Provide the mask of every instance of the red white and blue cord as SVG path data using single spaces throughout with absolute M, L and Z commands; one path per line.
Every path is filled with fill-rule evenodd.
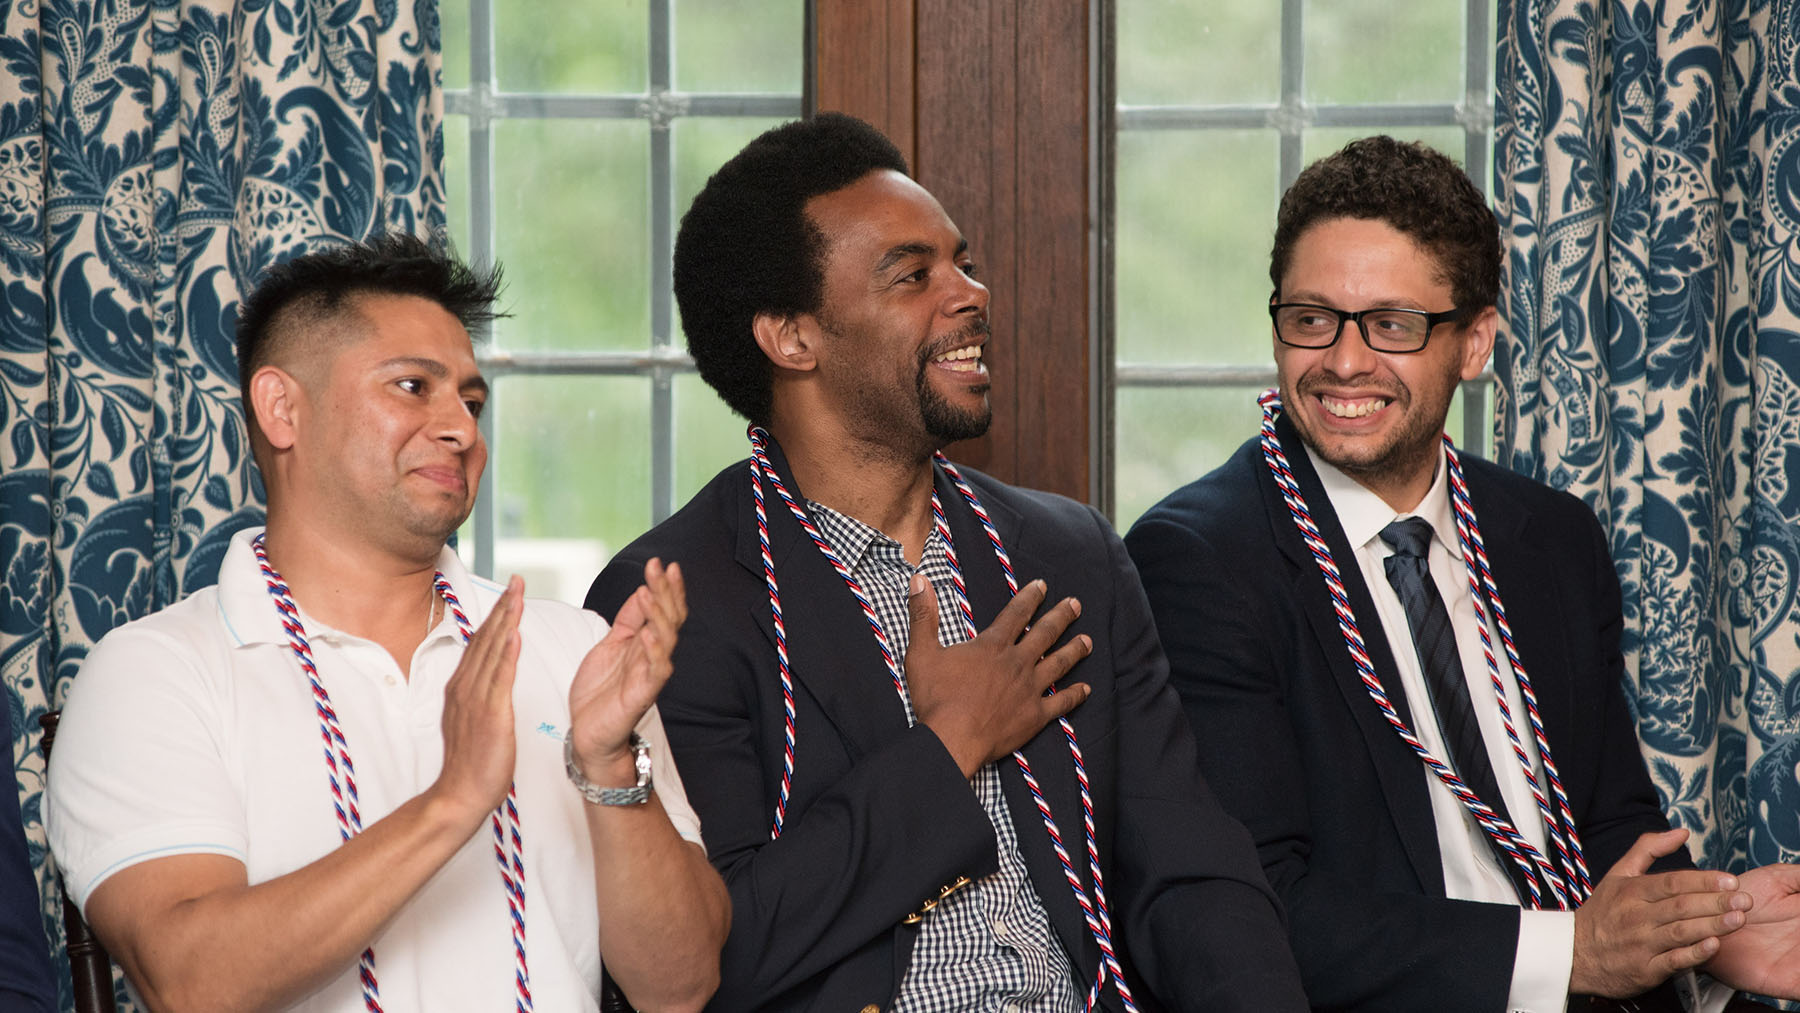
M 1533 687 L 1520 659 L 1491 568 L 1460 464 L 1460 457 L 1446 433 L 1444 437 L 1450 489 L 1461 549 L 1489 675 L 1514 755 L 1524 773 L 1559 860 L 1572 881 L 1579 885 L 1577 904 L 1592 892 L 1592 883 L 1564 785 L 1550 749 Z M 1504 650 L 1524 702 L 1535 743 L 1558 807 L 1554 816 L 1517 733 L 1492 645 L 1484 599 L 1491 605 L 1495 628 L 1499 630 Z
M 794 764 L 795 716 L 793 688 L 778 586 L 769 545 L 768 526 L 762 482 L 766 478 L 805 532 L 848 587 L 873 632 L 896 691 L 905 700 L 905 677 L 868 595 L 787 488 L 767 455 L 767 433 L 753 424 L 749 430 L 752 454 L 750 463 L 760 548 L 776 634 L 779 675 L 783 690 L 785 755 L 783 773 L 770 838 L 779 838 L 784 822 Z M 1076 872 L 1049 805 L 1027 759 L 1017 750 L 1013 755 L 1041 817 L 1063 871 L 1102 957 L 1087 998 L 1087 1009 L 1093 1009 L 1109 975 L 1128 1013 L 1138 1010 L 1125 979 L 1112 942 L 1112 928 L 1099 859 L 1090 786 L 1076 734 L 1069 720 L 1058 719 L 1069 747 L 1082 797 L 1085 845 L 1095 891 L 1092 900 Z M 1016 596 L 1019 587 L 1009 557 L 988 512 L 954 466 L 940 454 L 935 457 L 980 520 L 1008 584 L 1009 594 Z M 960 610 L 971 638 L 978 632 L 946 517 L 934 489 L 931 502 L 934 524 L 943 542 Z
M 329 694 L 320 678 L 300 615 L 286 582 L 270 564 L 261 534 L 252 541 L 252 548 L 296 660 L 308 680 L 320 728 L 330 789 L 342 841 L 346 841 L 363 831 L 353 762 Z M 496 857 L 508 902 L 515 959 L 515 1013 L 530 1013 L 533 1009 L 525 950 L 523 841 L 515 786 L 509 786 L 506 800 L 490 815 Z M 374 949 L 367 947 L 360 953 L 359 975 L 366 1012 L 381 1013 Z M 434 588 L 455 620 L 464 646 L 472 637 L 471 624 L 443 573 L 434 576 Z M 503 832 L 502 813 L 507 831 Z
M 1554 863 L 1522 836 L 1514 826 L 1475 795 L 1451 768 L 1426 748 L 1396 712 L 1371 662 L 1337 565 L 1304 500 L 1276 432 L 1275 419 L 1282 407 L 1278 392 L 1271 388 L 1257 398 L 1262 408 L 1261 450 L 1292 518 L 1324 579 L 1340 630 L 1362 684 L 1390 726 L 1464 806 L 1482 828 L 1523 872 L 1532 909 L 1546 907 L 1543 885 L 1548 885 L 1555 908 L 1571 911 L 1590 895 L 1592 887 L 1575 824 L 1538 710 L 1535 694 L 1512 639 L 1453 443 L 1444 435 L 1453 507 L 1490 678 L 1515 757 L 1528 781 L 1557 856 Z M 1483 598 L 1491 608 L 1510 664 L 1530 718 L 1539 755 L 1559 806 L 1554 816 L 1516 731 L 1487 627 Z

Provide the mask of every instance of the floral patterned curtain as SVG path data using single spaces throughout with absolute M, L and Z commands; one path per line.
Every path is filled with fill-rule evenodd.
M 1626 660 L 1638 729 L 1654 782 L 1672 821 L 1693 831 L 1690 847 L 1702 865 L 1732 870 L 1800 858 L 1800 317 L 1800 6 L 1793 0 L 1663 3 L 1646 0 L 1500 0 L 1495 189 L 1507 249 L 1503 313 L 1508 331 L 1496 356 L 1498 457 L 1516 469 L 1584 496 L 1606 523 L 1624 592 Z
M 37 717 L 61 702 L 90 645 L 109 630 L 211 582 L 231 534 L 261 519 L 261 497 L 237 400 L 234 330 L 237 299 L 270 264 L 322 244 L 351 241 L 383 229 L 442 234 L 444 227 L 439 33 L 433 0 L 0 0 L 0 678 L 22 739 L 13 743 L 17 782 L 54 946 L 60 951 L 59 908 L 43 846 Z

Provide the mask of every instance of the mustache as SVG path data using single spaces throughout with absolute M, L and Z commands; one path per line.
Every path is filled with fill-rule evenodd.
M 1407 393 L 1405 386 L 1397 382 L 1345 382 L 1331 377 L 1320 371 L 1314 370 L 1303 374 L 1294 385 L 1295 392 L 1302 394 L 1309 394 L 1321 388 L 1330 388 L 1347 393 L 1351 396 L 1377 395 L 1397 400 Z
M 970 322 L 954 332 L 932 342 L 923 348 L 919 354 L 919 364 L 921 372 L 929 361 L 937 356 L 972 343 L 976 339 L 991 336 L 991 326 L 988 320 L 984 317 Z

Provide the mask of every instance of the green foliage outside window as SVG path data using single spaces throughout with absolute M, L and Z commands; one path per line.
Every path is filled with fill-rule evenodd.
M 1155 365 L 1227 365 L 1272 368 L 1268 304 L 1268 257 L 1281 187 L 1279 131 L 1268 128 L 1121 129 L 1116 148 L 1114 255 L 1116 362 Z M 1121 107 L 1275 105 L 1281 101 L 1281 2 L 1274 0 L 1199 3 L 1188 0 L 1116 0 L 1116 81 Z M 1458 104 L 1465 99 L 1465 3 L 1398 4 L 1388 0 L 1305 2 L 1302 14 L 1302 100 L 1305 106 L 1396 103 Z M 1125 387 L 1115 399 L 1114 520 L 1122 530 L 1166 493 L 1215 467 L 1257 430 L 1256 388 Z M 1301 136 L 1302 159 L 1309 162 L 1377 129 L 1308 127 Z M 1431 144 L 1461 160 L 1465 134 L 1460 126 L 1394 128 L 1385 132 Z M 1458 435 L 1460 415 L 1452 412 L 1452 436 Z
M 650 352 L 652 325 L 651 123 L 646 119 L 495 119 L 492 141 L 494 250 L 510 280 L 504 301 L 512 316 L 495 324 L 490 345 L 496 353 Z M 510 376 L 496 380 L 490 473 L 500 539 L 596 539 L 613 552 L 651 525 L 651 379 L 641 376 Z M 650 88 L 649 4 L 644 0 L 569 5 L 555 0 L 477 0 L 492 4 L 494 88 L 503 93 L 643 97 Z M 803 7 L 793 0 L 673 0 L 671 24 L 675 92 L 800 94 L 803 68 Z M 742 425 L 694 375 L 682 375 L 673 384 L 677 505 L 726 464 L 746 454 Z M 677 116 L 670 127 L 675 221 L 717 166 L 776 119 Z M 451 115 L 445 129 L 452 239 L 461 251 L 472 251 L 469 118 Z M 444 4 L 444 84 L 450 90 L 470 87 L 470 3 L 451 0 Z M 676 319 L 670 341 L 677 350 L 686 347 Z

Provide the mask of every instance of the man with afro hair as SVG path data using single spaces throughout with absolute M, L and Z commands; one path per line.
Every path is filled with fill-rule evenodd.
M 675 256 L 676 297 L 699 372 L 751 425 L 752 460 L 728 467 L 677 514 L 621 552 L 595 582 L 587 603 L 604 615 L 621 606 L 653 556 L 681 562 L 693 607 L 659 705 L 734 909 L 714 1010 L 1076 1011 L 1086 1008 L 1278 1011 L 1305 1009 L 1278 910 L 1244 833 L 1204 788 L 1135 573 L 1107 522 L 1089 507 L 957 469 L 936 452 L 988 428 L 989 299 L 962 234 L 884 136 L 849 116 L 823 115 L 766 132 L 714 174 L 682 223 Z

